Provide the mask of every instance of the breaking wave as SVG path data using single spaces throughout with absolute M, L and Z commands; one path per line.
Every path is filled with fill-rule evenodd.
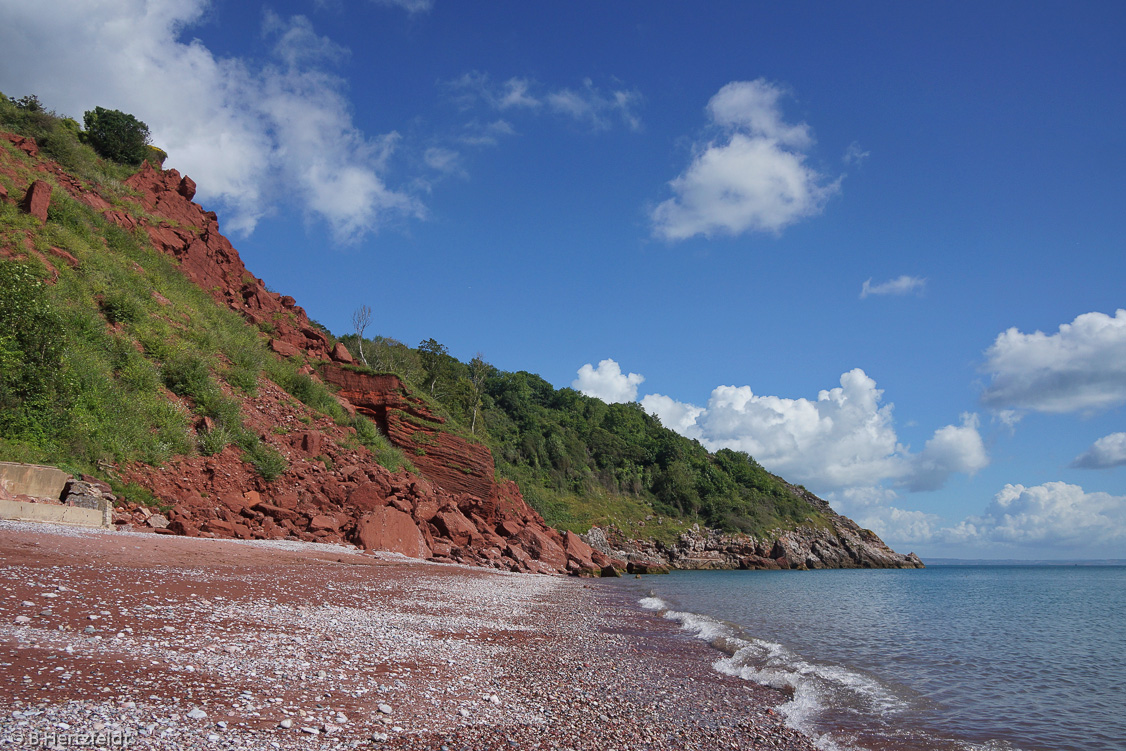
M 902 726 L 903 715 L 913 708 L 911 701 L 880 681 L 853 668 L 808 659 L 779 643 L 755 638 L 744 633 L 738 625 L 700 614 L 675 610 L 661 598 L 651 595 L 640 599 L 640 606 L 678 623 L 683 630 L 707 643 L 725 655 L 714 662 L 713 667 L 718 672 L 782 690 L 792 697 L 777 709 L 788 725 L 806 734 L 824 751 L 868 751 L 872 749 L 906 751 L 1020 751 L 1008 742 L 991 741 L 981 744 L 942 738 L 919 729 Z

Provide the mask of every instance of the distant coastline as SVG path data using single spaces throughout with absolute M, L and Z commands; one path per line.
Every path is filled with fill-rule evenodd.
M 1061 559 L 1057 560 L 1049 559 L 969 559 L 947 558 L 925 558 L 924 563 L 928 566 L 1126 566 L 1126 559 Z

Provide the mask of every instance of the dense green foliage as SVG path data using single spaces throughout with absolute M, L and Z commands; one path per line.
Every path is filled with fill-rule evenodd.
M 116 110 L 110 110 L 98 107 L 84 113 L 85 138 L 99 155 L 106 159 L 138 167 L 147 157 L 150 133 L 147 125 L 132 115 Z
M 45 285 L 27 265 L 0 259 L 0 390 L 0 435 L 16 433 L 26 435 L 32 440 L 41 442 L 45 435 L 59 428 L 57 406 L 71 403 L 71 386 L 63 374 L 61 336 L 63 321 L 48 302 Z
M 499 374 L 489 379 L 485 389 L 493 407 L 486 411 L 486 423 L 502 469 L 524 480 L 523 485 L 534 481 L 547 491 L 566 496 L 629 496 L 647 501 L 658 513 L 702 522 L 714 527 L 753 533 L 804 522 L 817 511 L 746 454 L 725 449 L 712 455 L 698 443 L 665 428 L 636 403 L 608 404 L 568 388 L 556 389 L 536 375 L 522 372 Z
M 401 454 L 366 419 L 349 417 L 322 384 L 297 371 L 301 363 L 280 360 L 265 348 L 256 330 L 183 276 L 174 261 L 153 249 L 144 231 L 130 233 L 106 221 L 100 214 L 57 187 L 53 192 L 45 226 L 7 202 L 0 202 L 0 247 L 23 248 L 26 239 L 46 258 L 54 247 L 75 256 L 78 266 L 56 262 L 57 278 L 51 286 L 42 283 L 48 271 L 33 257 L 27 263 L 0 262 L 0 460 L 38 462 L 103 476 L 105 464 L 138 460 L 158 465 L 177 455 L 214 454 L 233 444 L 262 477 L 272 480 L 286 470 L 285 458 L 245 425 L 239 397 L 254 395 L 266 377 L 312 409 L 356 430 L 356 441 L 371 448 L 383 465 L 396 468 L 405 464 Z M 0 127 L 35 137 L 47 152 L 98 185 L 104 198 L 123 210 L 139 212 L 117 179 L 127 176 L 79 141 L 78 130 L 28 97 L 15 103 L 0 96 Z M 24 173 L 22 185 L 34 179 L 53 179 L 33 169 L 32 159 L 3 140 L 0 146 Z M 192 415 L 211 419 L 212 429 L 196 436 Z M 11 194 L 16 185 L 6 177 L 0 177 Z
M 447 428 L 491 446 L 500 475 L 517 481 L 525 497 L 553 525 L 582 530 L 594 523 L 616 522 L 641 535 L 681 530 L 685 523 L 698 522 L 725 529 L 752 533 L 819 520 L 820 512 L 746 454 L 725 449 L 712 454 L 698 443 L 667 429 L 635 403 L 610 405 L 567 388 L 558 390 L 538 376 L 524 372 L 500 372 L 488 365 L 479 353 L 468 365 L 451 356 L 445 346 L 429 338 L 415 350 L 391 338 L 380 337 L 363 341 L 368 360 L 376 370 L 398 373 L 439 414 L 451 421 Z M 343 339 L 354 352 L 359 348 L 355 335 Z M 636 529 L 648 518 L 645 530 Z

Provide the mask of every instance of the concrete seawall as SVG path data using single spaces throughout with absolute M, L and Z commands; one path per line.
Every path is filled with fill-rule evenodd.
M 90 498 L 87 503 L 65 505 L 59 502 L 71 474 L 53 467 L 5 462 L 0 462 L 0 519 L 5 519 L 104 528 L 112 527 L 112 504 L 109 500 Z M 40 503 L 17 498 L 42 499 L 47 502 Z
M 0 500 L 0 519 L 40 522 L 69 525 L 106 528 L 113 525 L 106 522 L 106 509 L 91 509 L 47 503 L 36 503 L 21 501 Z M 103 502 L 107 507 L 109 502 Z
M 0 462 L 0 490 L 13 495 L 24 495 L 36 498 L 59 500 L 66 484 L 71 475 L 54 467 L 6 462 Z

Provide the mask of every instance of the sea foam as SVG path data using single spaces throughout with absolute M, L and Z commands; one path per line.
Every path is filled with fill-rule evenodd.
M 905 708 L 906 704 L 875 680 L 854 671 L 832 664 L 816 664 L 802 658 L 781 644 L 747 636 L 735 625 L 701 614 L 675 610 L 665 601 L 655 596 L 647 596 L 638 601 L 643 608 L 659 612 L 664 618 L 677 622 L 685 631 L 727 655 L 712 664 L 717 672 L 783 690 L 792 697 L 777 709 L 788 725 L 810 736 L 822 751 L 858 751 L 859 747 L 850 744 L 846 733 L 825 734 L 818 731 L 819 721 L 829 708 L 862 705 L 865 711 L 887 716 Z

